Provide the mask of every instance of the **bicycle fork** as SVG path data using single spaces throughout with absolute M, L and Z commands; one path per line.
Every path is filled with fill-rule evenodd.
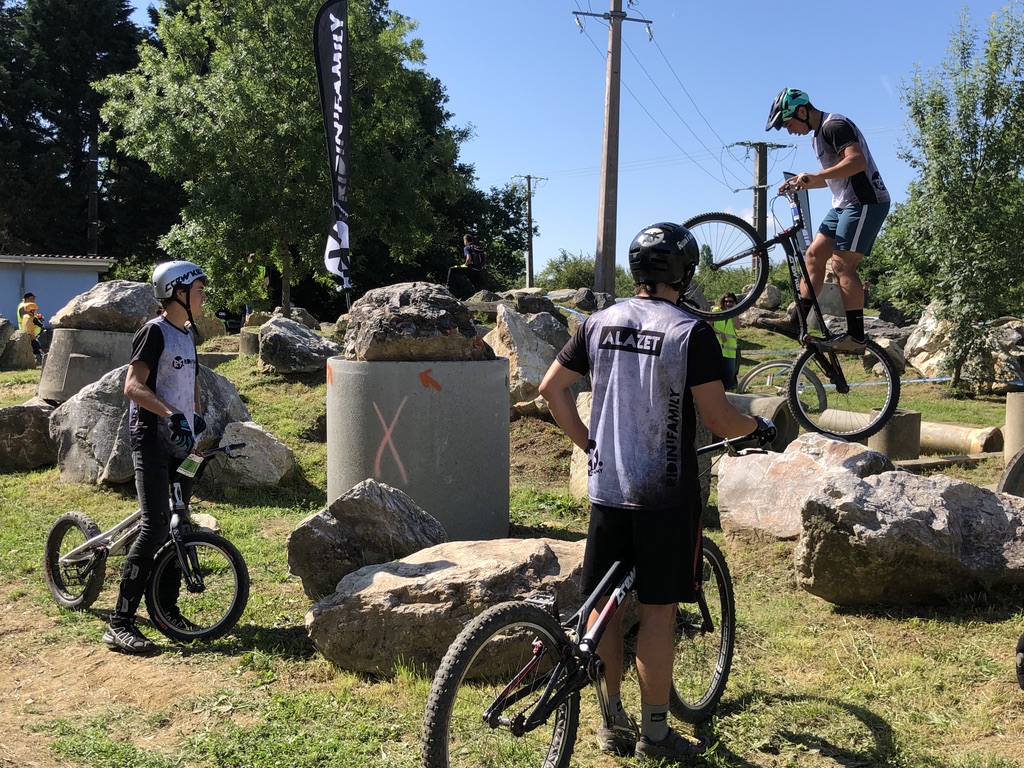
M 170 523 L 170 535 L 175 548 L 179 565 L 187 591 L 191 593 L 200 593 L 204 591 L 205 585 L 202 577 L 198 555 L 195 548 L 185 548 L 181 527 L 183 517 L 187 517 L 187 508 L 182 498 L 180 484 L 175 481 L 172 492 L 173 502 L 173 510 Z

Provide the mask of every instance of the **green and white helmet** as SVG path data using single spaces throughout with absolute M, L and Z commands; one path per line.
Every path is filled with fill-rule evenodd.
M 779 131 L 785 122 L 794 118 L 797 107 L 810 105 L 809 98 L 805 92 L 797 89 L 784 88 L 777 96 L 773 102 L 765 129 L 767 132 L 774 128 Z
M 158 264 L 154 270 L 152 280 L 156 299 L 168 299 L 172 297 L 175 288 L 181 286 L 185 287 L 190 285 L 196 280 L 201 279 L 208 280 L 207 276 L 201 267 L 191 262 L 185 261 L 173 261 Z

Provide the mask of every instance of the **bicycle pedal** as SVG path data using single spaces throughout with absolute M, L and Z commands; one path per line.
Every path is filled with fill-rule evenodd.
M 543 593 L 531 593 L 523 598 L 525 602 L 538 606 L 551 613 L 558 619 L 557 599 L 554 595 Z

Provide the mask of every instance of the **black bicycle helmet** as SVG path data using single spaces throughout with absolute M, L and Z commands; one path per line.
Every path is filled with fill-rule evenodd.
M 797 107 L 810 105 L 809 98 L 806 93 L 798 89 L 784 88 L 776 97 L 771 108 L 765 131 L 769 131 L 773 129 L 780 130 L 785 122 L 794 118 Z
M 681 283 L 688 284 L 696 268 L 699 258 L 699 248 L 693 234 L 684 226 L 667 222 L 662 222 L 646 227 L 634 237 L 629 248 L 629 262 L 631 275 L 637 284 L 662 283 L 673 285 Z

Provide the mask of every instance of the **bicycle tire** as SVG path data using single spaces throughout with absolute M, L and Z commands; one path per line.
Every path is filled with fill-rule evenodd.
M 757 394 L 787 397 L 788 383 L 795 361 L 779 359 L 761 363 L 750 370 L 740 380 L 735 391 L 739 394 Z M 812 371 L 805 369 L 803 379 L 796 385 L 800 390 L 809 387 L 814 391 L 820 410 L 827 408 L 827 397 L 823 384 Z
M 539 682 L 543 692 L 543 684 L 557 669 L 566 675 L 564 666 L 555 667 L 563 655 L 571 658 L 569 637 L 550 613 L 535 605 L 517 601 L 491 607 L 467 625 L 448 649 L 434 677 L 427 702 L 421 739 L 422 768 L 471 768 L 517 765 L 551 768 L 567 768 L 574 748 L 579 718 L 580 699 L 578 690 L 571 693 L 542 726 L 519 736 L 513 734 L 511 724 L 515 716 L 532 709 L 538 697 L 537 691 L 516 702 L 513 716 L 502 713 L 502 722 L 488 723 L 483 716 L 497 695 L 534 656 L 534 641 L 539 641 L 544 649 L 538 668 L 518 682 L 521 690 Z
M 62 515 L 53 523 L 46 537 L 44 551 L 44 573 L 49 590 L 56 601 L 63 607 L 74 610 L 83 610 L 91 606 L 99 596 L 105 579 L 106 551 L 101 549 L 93 549 L 84 553 L 73 563 L 60 564 L 62 556 L 101 533 L 100 529 L 88 515 L 77 511 L 71 511 Z
M 770 265 L 766 245 L 755 229 L 743 219 L 727 213 L 713 212 L 696 216 L 683 223 L 696 238 L 700 251 L 700 259 L 694 276 L 683 296 L 688 308 L 696 314 L 710 321 L 735 317 L 753 306 L 764 290 L 767 283 Z M 730 291 L 737 295 L 737 303 L 731 308 L 713 311 L 714 304 L 722 294 Z
M 822 352 L 812 342 L 796 361 L 788 386 L 787 397 L 792 412 L 799 423 L 806 429 L 849 441 L 863 440 L 881 430 L 899 407 L 900 380 L 894 364 L 886 352 L 875 342 L 869 339 L 863 352 L 859 354 Z M 811 376 L 817 377 L 823 384 L 827 400 L 826 408 L 822 409 L 805 393 L 797 390 L 797 383 Z
M 673 715 L 687 723 L 699 723 L 709 718 L 719 703 L 727 684 L 734 652 L 736 627 L 734 593 L 730 575 L 722 550 L 712 541 L 705 538 L 703 542 L 702 565 L 702 587 L 712 621 L 711 627 L 705 627 L 698 604 L 680 602 L 677 612 L 670 706 Z
M 182 576 L 176 547 L 172 541 L 167 542 L 156 555 L 153 570 L 147 585 L 145 599 L 150 618 L 158 630 L 171 639 L 184 642 L 200 640 L 207 641 L 221 637 L 235 626 L 247 604 L 250 586 L 250 577 L 243 556 L 229 540 L 211 532 L 194 530 L 183 534 L 183 544 L 190 559 L 196 557 L 204 585 L 202 591 L 194 592 L 182 587 Z

